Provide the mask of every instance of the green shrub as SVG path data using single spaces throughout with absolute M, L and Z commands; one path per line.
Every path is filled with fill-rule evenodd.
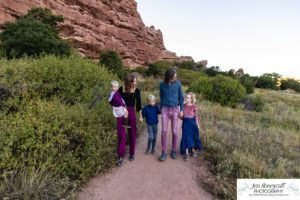
M 264 102 L 261 96 L 259 95 L 250 95 L 252 96 L 248 96 L 243 99 L 242 103 L 246 104 L 245 105 L 244 109 L 247 110 L 255 110 L 256 112 L 260 112 L 262 111 L 264 106 Z
M 50 25 L 50 27 L 53 29 L 51 30 L 57 34 L 59 33 L 58 27 L 59 23 L 60 23 L 64 22 L 64 18 L 63 15 L 53 15 L 50 9 L 49 8 L 45 8 L 40 7 L 36 8 L 33 8 L 30 10 L 28 12 L 24 17 L 26 19 L 33 19 L 41 21 L 42 23 Z
M 122 61 L 121 57 L 119 56 L 117 52 L 110 50 L 106 51 L 100 51 L 100 55 L 99 64 L 101 64 L 105 66 L 110 72 L 116 73 L 124 67 Z
M 179 63 L 179 68 L 186 69 L 193 69 L 195 66 L 195 62 L 193 61 L 181 61 L 183 62 Z
M 92 92 L 97 85 L 103 85 L 102 91 L 102 95 L 106 95 L 105 91 L 107 91 L 110 86 L 109 85 L 110 79 L 119 79 L 117 77 L 108 73 L 107 70 L 91 61 L 76 56 L 72 56 L 68 58 L 63 58 L 61 59 L 54 56 L 47 56 L 39 59 L 32 59 L 26 58 L 19 60 L 13 60 L 7 63 L 3 61 L 0 70 L 0 76 L 7 77 L 7 78 L 0 80 L 3 84 L 12 85 L 18 83 L 21 85 L 25 83 L 27 84 L 29 96 L 50 99 L 53 97 L 58 97 L 62 100 L 73 104 L 76 102 L 90 102 L 92 99 Z M 10 76 L 8 75 L 8 71 L 12 71 Z
M 195 65 L 195 68 L 200 71 L 205 71 L 205 69 L 206 69 L 204 65 L 200 63 L 199 63 Z
M 155 79 L 152 77 L 147 77 L 143 80 L 145 81 L 139 81 L 138 86 L 141 91 L 155 91 L 159 89 L 159 84 L 161 80 Z
M 145 77 L 146 75 L 147 77 L 147 74 L 148 68 L 141 66 L 136 68 L 132 71 L 135 72 L 136 72 L 140 74 Z
M 263 74 L 264 75 L 258 77 L 257 79 L 256 77 L 256 87 L 259 88 L 266 88 L 268 89 L 279 90 L 279 87 L 277 85 L 278 80 L 281 76 L 279 74 L 275 73 L 267 73 Z
M 147 72 L 147 76 L 151 76 L 156 77 L 162 75 L 162 71 L 163 70 L 159 69 L 158 65 L 154 64 L 149 64 Z
M 247 74 L 245 74 L 245 75 L 239 78 L 239 82 L 246 88 L 246 92 L 249 94 L 254 93 L 255 84 L 256 84 L 255 80 L 250 76 Z
M 0 84 L 3 91 L 9 91 L 3 98 L 3 109 L 8 112 L 0 112 L 0 199 L 3 191 L 9 191 L 8 197 L 12 199 L 19 198 L 18 194 L 39 199 L 32 194 L 41 195 L 48 191 L 53 191 L 46 199 L 51 199 L 54 194 L 63 195 L 56 198 L 62 197 L 80 183 L 96 173 L 106 170 L 114 164 L 116 153 L 117 138 L 115 132 L 115 119 L 107 102 L 107 97 L 109 93 L 109 82 L 114 79 L 119 80 L 116 76 L 108 73 L 106 69 L 87 59 L 73 56 L 66 58 L 59 58 L 52 56 L 47 56 L 39 59 L 26 58 L 8 61 L 0 60 Z M 29 179 L 32 170 L 36 171 L 41 166 L 49 170 L 43 175 Z M 58 181 L 56 186 L 49 183 L 49 176 Z M 8 180 L 3 180 L 7 174 Z M 9 108 L 15 108 L 12 112 Z
M 192 83 L 188 89 L 188 91 L 196 92 L 197 93 L 201 93 L 204 98 L 210 101 L 219 103 L 224 106 L 234 107 L 237 102 L 241 101 L 244 96 L 246 92 L 246 90 L 238 81 L 231 78 L 220 75 L 215 76 L 217 77 L 211 77 L 203 76 L 198 80 Z
M 184 85 L 189 85 L 193 82 L 197 80 L 202 76 L 204 75 L 204 73 L 190 70 L 184 69 L 177 69 L 177 76 L 178 78 L 176 79 L 180 80 L 180 82 Z
M 214 76 L 218 75 L 221 71 L 222 70 L 218 67 L 220 66 L 214 66 L 206 68 L 205 73 L 209 76 Z
M 131 74 L 133 72 L 128 68 L 124 68 L 126 67 L 123 68 L 116 73 L 118 76 L 120 80 L 125 80 L 128 74 Z
M 110 166 L 112 158 L 115 154 L 114 150 L 116 142 L 116 134 L 112 133 L 111 124 L 114 120 L 113 116 L 107 114 L 107 106 L 104 101 L 95 109 L 89 111 L 85 104 L 78 104 L 71 106 L 63 105 L 59 100 L 52 100 L 54 101 L 32 100 L 22 106 L 19 113 L 11 114 L 1 114 L 1 121 L 0 125 L 1 133 L 0 152 L 2 152 L 0 158 L 0 175 L 7 171 L 11 171 L 23 166 L 34 167 L 47 162 L 58 173 L 64 177 L 68 177 L 72 180 L 84 180 L 91 175 L 98 171 L 99 167 Z
M 41 7 L 39 11 L 40 15 L 34 15 L 34 9 L 30 10 L 25 17 L 14 22 L 8 22 L 4 24 L 5 30 L 0 33 L 0 41 L 1 39 L 0 47 L 2 50 L 2 52 L 6 52 L 6 58 L 19 58 L 24 55 L 33 56 L 38 56 L 42 54 L 46 54 L 65 55 L 70 56 L 71 47 L 68 43 L 63 41 L 59 38 L 57 26 L 58 23 L 63 21 L 63 16 L 58 16 L 52 15 L 50 9 L 43 9 Z M 51 22 L 43 19 L 41 16 L 43 12 L 47 12 L 47 14 L 52 20 Z M 49 24 L 43 22 L 45 22 L 51 23 Z
M 293 79 L 290 79 L 286 80 L 281 80 L 281 84 L 280 86 L 281 90 L 292 89 L 293 89 L 298 92 L 300 92 L 300 83 L 297 81 Z
M 122 62 L 122 60 L 120 56 L 119 56 L 117 52 L 110 50 L 106 51 L 100 51 L 100 58 L 99 63 L 100 65 L 104 65 L 111 73 L 117 74 L 120 79 L 124 80 L 125 78 L 131 71 L 129 68 L 125 68 Z
M 163 76 L 166 70 L 173 67 L 172 66 L 170 63 L 163 61 L 158 61 L 154 63 L 153 63 L 148 66 L 147 75 L 148 76 L 155 76 L 153 77 Z

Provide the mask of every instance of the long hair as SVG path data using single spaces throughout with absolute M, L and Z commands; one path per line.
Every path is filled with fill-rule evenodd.
M 130 91 L 133 87 L 134 90 L 134 87 L 133 82 L 135 78 L 136 80 L 136 76 L 132 74 L 128 74 L 126 77 L 124 87 L 126 93 L 130 93 Z
M 164 76 L 164 80 L 165 84 L 169 84 L 173 78 L 175 76 L 176 72 L 174 69 L 170 68 L 167 70 L 166 71 Z

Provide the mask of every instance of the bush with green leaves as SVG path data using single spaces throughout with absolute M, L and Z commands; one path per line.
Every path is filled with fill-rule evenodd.
M 93 96 L 93 92 L 98 86 L 108 88 L 110 87 L 109 83 L 111 79 L 119 80 L 117 76 L 111 74 L 102 66 L 100 66 L 87 59 L 74 56 L 62 59 L 54 56 L 48 56 L 37 59 L 26 58 L 17 60 L 12 60 L 8 62 L 4 61 L 1 62 L 2 68 L 0 68 L 0 76 L 5 77 L 1 79 L 0 83 L 10 85 L 14 85 L 18 84 L 22 85 L 25 83 L 28 90 L 28 94 L 31 98 L 35 97 L 48 99 L 49 100 L 55 97 L 59 97 L 62 101 L 73 104 L 77 102 L 82 102 L 86 103 L 92 101 Z M 104 89 L 101 95 L 106 95 Z
M 0 199 L 3 191 L 12 191 L 7 194 L 10 199 L 19 198 L 18 194 L 28 195 L 32 193 L 37 195 L 42 194 L 51 189 L 62 190 L 53 192 L 62 195 L 56 198 L 63 198 L 66 194 L 80 183 L 96 173 L 106 170 L 112 166 L 116 158 L 116 153 L 117 138 L 115 132 L 115 119 L 107 102 L 107 97 L 109 93 L 111 80 L 119 80 L 117 76 L 109 73 L 104 67 L 84 58 L 73 56 L 65 58 L 60 58 L 53 56 L 47 56 L 40 58 L 30 58 L 14 59 L 7 61 L 3 59 L 0 62 L 0 84 L 5 91 L 13 91 L 13 96 L 8 92 L 4 99 L 4 106 L 0 113 Z M 47 177 L 40 177 L 46 179 L 50 176 L 55 176 L 57 181 L 68 180 L 67 187 L 55 187 L 51 184 L 36 188 L 29 188 L 28 177 L 33 169 L 37 170 L 41 166 L 47 168 Z M 4 174 L 17 177 L 22 168 L 26 169 L 22 177 L 18 177 L 14 188 L 10 187 L 11 183 L 7 183 L 3 180 Z M 20 181 L 28 185 L 24 194 L 24 187 L 19 185 Z M 15 108 L 12 112 L 11 107 Z
M 213 66 L 206 68 L 205 73 L 209 76 L 215 76 L 221 73 L 221 70 L 219 66 Z
M 257 112 L 261 112 L 262 111 L 264 106 L 264 102 L 261 96 L 259 95 L 249 95 L 245 97 L 242 101 L 242 102 L 245 106 L 244 107 L 245 110 L 253 110 Z
M 179 68 L 184 69 L 193 69 L 195 66 L 196 65 L 194 61 L 181 61 L 183 62 L 179 63 Z
M 254 78 L 253 78 L 248 74 L 246 74 L 244 75 L 239 78 L 239 82 L 245 87 L 248 94 L 254 93 L 254 90 L 256 82 Z
M 181 81 L 180 82 L 184 85 L 189 85 L 193 82 L 197 80 L 202 76 L 204 75 L 204 73 L 190 70 L 184 69 L 178 69 L 176 70 L 177 74 L 177 79 Z
M 117 74 L 120 79 L 124 80 L 125 78 L 131 71 L 129 68 L 125 68 L 122 62 L 122 58 L 118 55 L 118 53 L 112 50 L 107 50 L 109 51 L 100 51 L 100 56 L 99 63 L 100 65 L 104 65 L 111 73 Z
M 279 87 L 277 85 L 278 79 L 282 76 L 276 73 L 266 73 L 256 78 L 256 87 L 259 88 L 271 89 L 275 90 L 279 90 Z
M 59 33 L 58 24 L 64 22 L 64 18 L 63 15 L 53 15 L 50 9 L 49 8 L 45 8 L 37 7 L 39 8 L 34 8 L 30 9 L 26 15 L 23 17 L 26 19 L 33 19 L 38 20 L 45 24 L 48 24 L 51 28 L 54 33 L 58 34 Z
M 148 68 L 141 66 L 136 68 L 132 71 L 135 72 L 136 72 L 142 75 L 143 77 L 147 76 L 147 74 Z
M 164 75 L 166 70 L 173 67 L 172 66 L 170 63 L 163 61 L 158 61 L 154 63 L 148 65 L 147 76 L 152 76 L 156 77 L 160 76 L 160 77 Z
M 99 64 L 101 64 L 105 66 L 110 72 L 115 73 L 116 73 L 124 67 L 122 61 L 121 57 L 119 56 L 117 52 L 110 50 L 106 51 L 100 51 L 100 55 Z
M 38 56 L 42 54 L 54 54 L 60 56 L 64 55 L 69 56 L 71 51 L 71 47 L 69 43 L 61 40 L 59 36 L 57 27 L 58 23 L 63 22 L 63 16 L 56 16 L 52 14 L 50 9 L 46 8 L 35 8 L 28 11 L 28 13 L 25 17 L 14 22 L 8 22 L 4 24 L 4 31 L 0 33 L 0 41 L 1 39 L 0 47 L 1 51 L 5 53 L 7 58 L 19 58 L 24 55 L 31 56 Z
M 281 80 L 281 84 L 280 86 L 281 90 L 292 89 L 293 89 L 298 92 L 300 92 L 300 82 L 297 81 L 293 79 L 289 79 L 285 80 Z
M 138 82 L 138 86 L 141 91 L 157 91 L 159 88 L 159 84 L 161 80 L 160 79 L 156 79 L 152 77 L 145 77 L 144 80 Z
M 246 89 L 240 84 L 238 80 L 234 80 L 231 78 L 220 75 L 214 76 L 216 77 L 201 76 L 200 79 L 192 83 L 188 89 L 188 91 L 199 93 L 201 93 L 203 97 L 207 100 L 214 102 L 220 103 L 223 107 L 224 106 L 234 107 L 236 103 L 241 101 L 246 93 Z

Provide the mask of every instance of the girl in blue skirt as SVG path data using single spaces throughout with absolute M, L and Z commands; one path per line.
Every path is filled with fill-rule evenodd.
M 183 116 L 182 133 L 182 137 L 180 145 L 181 154 L 186 156 L 184 157 L 185 161 L 189 159 L 189 154 L 193 155 L 191 156 L 196 156 L 196 154 L 195 150 L 197 150 L 197 148 L 200 152 L 202 148 L 202 144 L 199 138 L 199 119 L 198 115 L 197 106 L 195 105 L 196 101 L 195 94 L 191 92 L 190 92 L 185 95 L 185 101 L 183 111 Z

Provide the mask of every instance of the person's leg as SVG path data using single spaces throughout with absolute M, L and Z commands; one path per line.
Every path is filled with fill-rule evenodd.
M 155 149 L 156 143 L 157 138 L 158 126 L 157 124 L 153 124 L 152 126 L 153 130 L 153 134 L 152 147 L 152 153 L 155 153 Z
M 148 139 L 147 147 L 146 152 L 147 153 L 151 152 L 150 151 L 151 146 L 153 138 L 153 126 L 151 124 L 147 124 Z
M 180 109 L 178 105 L 177 107 L 173 108 L 172 107 L 171 120 L 172 136 L 172 151 L 176 151 L 178 135 L 178 118 L 180 117 L 178 117 Z
M 187 147 L 186 149 L 185 153 L 186 151 L 184 158 L 185 160 L 189 160 L 189 156 L 188 152 L 189 154 L 189 149 Z
M 123 157 L 125 156 L 126 146 L 126 137 L 125 128 L 123 126 L 123 117 L 118 117 L 117 120 L 117 127 L 118 143 L 118 155 L 119 157 Z
M 136 117 L 134 108 L 128 108 L 129 113 L 128 117 L 128 121 L 131 128 L 128 128 L 129 144 L 129 152 L 130 156 L 134 156 L 135 152 L 136 138 L 136 130 L 137 132 L 136 125 Z
M 188 154 L 189 154 L 189 150 L 190 149 L 186 148 L 185 153 Z
M 168 125 L 170 110 L 169 108 L 165 107 L 163 107 L 161 113 L 162 132 L 161 136 L 162 152 L 166 153 L 167 152 L 166 149 L 167 141 Z

